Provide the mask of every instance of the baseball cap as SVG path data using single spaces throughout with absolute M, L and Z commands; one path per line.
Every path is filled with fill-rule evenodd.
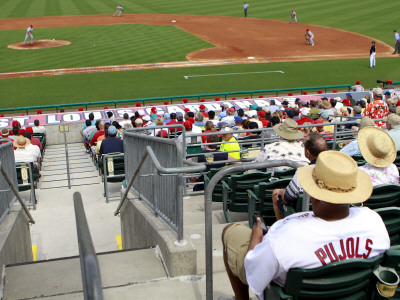
M 358 101 L 357 104 L 358 104 L 363 108 L 367 107 L 366 106 L 366 101 L 362 99 Z
M 308 108 L 302 108 L 300 111 L 301 114 L 305 116 L 308 116 L 309 114 L 310 109 Z
M 346 96 L 352 96 L 352 94 L 350 93 L 346 93 Z
M 257 116 L 257 112 L 254 110 L 250 110 L 252 111 L 248 111 L 247 114 L 248 117 L 253 117 Z
M 400 116 L 399 116 L 395 114 L 390 114 L 387 118 L 386 122 L 392 125 L 399 125 L 400 121 Z
M 237 123 L 241 123 L 242 121 L 242 117 L 238 116 L 235 116 L 234 118 Z
M 1 132 L 2 136 L 5 137 L 9 135 L 9 130 L 7 128 L 3 128 Z
M 321 116 L 322 118 L 327 119 L 329 118 L 329 112 L 327 111 L 323 111 L 322 113 L 321 111 Z
M 139 111 L 139 116 L 142 116 L 142 118 L 145 114 L 146 113 L 142 110 Z
M 204 110 L 206 108 L 204 104 L 202 104 L 198 107 L 202 110 Z
M 28 132 L 32 134 L 33 134 L 33 128 L 29 126 L 27 128 L 26 126 L 26 130 L 25 128 L 26 132 Z
M 157 119 L 159 117 L 155 114 L 153 114 L 152 113 L 151 118 L 153 121 Z
M 191 110 L 189 108 L 185 108 L 184 110 L 185 112 L 189 112 Z
M 15 120 L 12 122 L 12 127 L 15 127 L 19 125 L 19 122 Z
M 357 86 L 359 84 L 361 84 L 361 82 L 362 81 L 358 80 L 356 82 Z
M 251 107 L 252 110 L 256 110 L 258 106 L 254 104 L 252 104 Z
M 234 113 L 235 111 L 236 110 L 232 107 L 228 109 L 229 112 Z
M 348 106 L 351 106 L 351 101 L 350 100 L 346 98 L 347 99 L 345 99 L 341 102 Z
M 389 95 L 390 97 L 391 94 L 388 90 L 387 92 L 386 90 L 385 95 Z
M 149 121 L 151 120 L 150 116 L 147 115 L 143 117 L 143 120 L 148 122 Z
M 376 96 L 382 96 L 383 91 L 382 90 L 381 88 L 375 88 L 374 87 L 373 92 Z
M 135 123 L 138 124 L 142 124 L 143 122 L 143 120 L 139 118 L 135 120 Z
M 266 116 L 266 112 L 262 110 L 260 111 L 257 112 L 257 113 L 261 118 L 265 118 Z
M 294 116 L 294 111 L 292 110 L 288 110 L 287 112 L 286 110 L 286 114 L 289 118 L 293 118 Z
M 360 114 L 362 112 L 362 108 L 359 106 L 355 106 L 353 109 L 356 114 Z
M 305 106 L 309 103 L 305 100 L 300 100 L 300 104 L 304 106 Z
M 108 129 L 108 131 L 109 135 L 113 135 L 113 136 L 117 134 L 117 130 L 115 126 L 111 125 Z

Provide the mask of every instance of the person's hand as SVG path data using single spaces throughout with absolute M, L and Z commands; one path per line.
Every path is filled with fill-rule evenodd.
M 273 189 L 272 198 L 273 202 L 277 202 L 279 200 L 279 196 L 283 193 L 281 192 L 285 190 L 281 189 L 275 189 L 274 191 Z
M 264 236 L 263 232 L 261 228 L 261 221 L 260 217 L 257 217 L 257 222 L 254 226 L 252 230 L 252 234 L 250 242 L 248 251 L 249 251 L 255 248 L 254 247 L 262 242 Z

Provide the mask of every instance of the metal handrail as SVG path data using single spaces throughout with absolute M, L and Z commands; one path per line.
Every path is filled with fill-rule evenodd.
M 215 187 L 218 182 L 225 176 L 231 174 L 235 172 L 243 172 L 252 169 L 262 169 L 274 167 L 285 166 L 291 167 L 296 169 L 302 165 L 295 162 L 287 160 L 276 160 L 262 163 L 259 162 L 255 163 L 248 163 L 238 164 L 226 167 L 217 172 L 211 179 L 208 184 L 204 194 L 205 210 L 205 227 L 206 261 L 206 300 L 213 300 L 213 261 L 212 226 L 212 195 Z
M 78 241 L 82 279 L 84 298 L 86 300 L 103 300 L 103 294 L 99 266 L 96 254 L 91 237 L 82 201 L 81 194 L 76 191 L 73 195 Z
M 139 163 L 135 170 L 130 178 L 124 193 L 118 206 L 114 213 L 114 217 L 118 215 L 123 204 L 126 199 L 129 192 L 140 170 L 148 155 L 150 155 L 152 161 L 158 172 L 162 174 L 169 174 L 188 173 L 192 173 L 201 172 L 205 170 L 207 166 L 186 160 L 183 161 L 183 163 L 191 167 L 182 167 L 168 168 L 162 167 L 151 147 L 147 146 L 144 152 L 139 160 Z
M 2 174 L 6 180 L 9 185 L 10 185 L 11 189 L 17 198 L 19 202 L 23 208 L 28 217 L 30 223 L 35 224 L 35 222 L 29 211 L 19 193 L 18 190 L 9 176 L 1 161 L 0 162 L 0 169 Z
M 70 175 L 69 160 L 68 147 L 67 142 L 66 133 L 64 121 L 62 121 L 63 131 L 64 138 L 64 142 L 66 157 L 66 161 L 67 175 L 68 189 L 71 189 L 71 182 Z

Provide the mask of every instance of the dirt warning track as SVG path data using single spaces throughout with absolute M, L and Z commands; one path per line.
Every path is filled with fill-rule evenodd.
M 163 63 L 92 67 L 24 72 L 0 73 L 0 78 L 59 75 L 81 73 L 119 71 L 140 69 L 194 66 L 283 61 L 318 60 L 368 57 L 368 53 L 372 38 L 359 34 L 337 29 L 301 23 L 294 24 L 288 22 L 262 19 L 231 17 L 184 15 L 124 15 L 120 17 L 112 17 L 112 15 L 90 15 L 86 16 L 69 16 L 43 17 L 20 19 L 0 19 L 0 30 L 20 29 L 25 30 L 29 24 L 34 24 L 36 30 L 43 28 L 102 25 L 125 24 L 169 25 L 178 27 L 214 45 L 215 47 L 189 53 L 186 57 L 189 61 Z M 375 39 L 379 48 L 378 57 L 389 56 L 393 51 L 392 47 Z M 306 45 L 304 35 L 307 27 L 315 34 L 315 46 Z

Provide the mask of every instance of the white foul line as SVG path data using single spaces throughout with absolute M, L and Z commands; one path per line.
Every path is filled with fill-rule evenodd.
M 184 76 L 184 79 L 187 79 L 191 77 L 207 77 L 218 76 L 235 75 L 239 75 L 256 74 L 274 73 L 279 73 L 284 74 L 284 72 L 282 71 L 265 71 L 261 72 L 254 72 L 236 73 L 231 73 L 219 74 L 215 74 L 197 75 L 188 75 Z

